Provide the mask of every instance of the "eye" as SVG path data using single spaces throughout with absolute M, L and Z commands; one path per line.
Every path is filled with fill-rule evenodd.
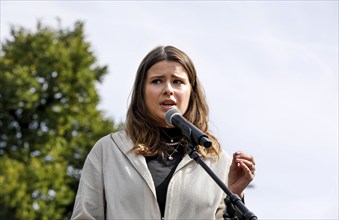
M 172 82 L 175 84 L 183 84 L 185 83 L 181 80 L 177 80 L 179 79 L 175 80 Z
M 160 84 L 162 81 L 159 79 L 155 79 L 150 82 L 153 84 Z

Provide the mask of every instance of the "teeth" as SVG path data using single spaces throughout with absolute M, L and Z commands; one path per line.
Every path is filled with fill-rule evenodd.
M 161 105 L 168 105 L 172 106 L 176 104 L 172 101 L 165 101 L 161 103 L 163 104 Z
M 163 105 L 175 105 L 171 102 L 164 102 Z

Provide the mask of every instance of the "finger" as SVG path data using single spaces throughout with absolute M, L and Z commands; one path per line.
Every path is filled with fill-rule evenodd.
M 237 164 L 238 166 L 236 167 L 243 169 L 245 173 L 248 173 L 249 170 L 254 176 L 255 170 L 255 166 L 251 161 L 239 159 L 237 160 Z
M 254 164 L 252 163 L 248 164 L 246 164 L 247 166 L 250 170 L 253 175 L 255 175 L 255 173 L 256 169 Z
M 253 156 L 248 154 L 241 151 L 238 151 L 234 153 L 233 156 L 234 159 L 243 159 L 251 161 L 255 166 L 255 161 Z
M 239 157 L 239 152 L 235 152 L 233 155 L 231 166 L 233 169 L 237 168 L 240 166 L 239 163 L 238 155 Z
M 251 180 L 253 180 L 253 179 L 255 175 L 255 169 L 254 165 L 253 168 L 251 168 L 247 165 L 245 161 L 240 161 L 239 163 L 241 168 L 242 168 L 246 176 Z
M 234 159 L 235 163 L 239 163 L 241 161 L 245 161 L 248 165 L 252 164 L 255 165 L 254 158 L 251 156 L 247 154 L 238 154 Z
M 250 170 L 255 171 L 255 164 L 253 162 L 246 160 L 240 160 L 238 161 L 242 161 Z

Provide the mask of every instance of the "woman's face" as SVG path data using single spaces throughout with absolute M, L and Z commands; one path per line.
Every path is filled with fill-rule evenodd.
M 188 107 L 189 102 L 191 93 L 191 85 L 189 81 L 188 76 L 184 68 L 180 63 L 172 61 L 160 61 L 152 66 L 147 73 L 145 84 L 145 92 L 144 96 L 147 109 L 150 114 L 160 125 L 164 127 L 168 127 L 165 120 L 165 115 L 168 110 L 172 108 L 177 108 L 181 114 L 185 113 Z

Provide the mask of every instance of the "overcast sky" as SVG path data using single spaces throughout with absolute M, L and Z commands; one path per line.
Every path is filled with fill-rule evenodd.
M 34 30 L 38 19 L 45 24 L 57 27 L 56 16 L 61 19 L 63 27 L 71 28 L 76 20 L 85 22 L 85 32 L 100 65 L 108 65 L 109 71 L 103 83 L 97 87 L 102 100 L 99 108 L 118 122 L 124 120 L 128 104 L 128 100 L 137 68 L 141 60 L 150 50 L 159 45 L 173 45 L 185 51 L 193 60 L 205 90 L 210 109 L 211 129 L 220 140 L 225 150 L 230 154 L 237 150 L 243 150 L 253 155 L 256 159 L 257 169 L 254 186 L 246 191 L 246 206 L 261 219 L 338 219 L 338 1 L 154 1 L 1 1 L 1 42 L 9 36 L 10 25 L 19 25 Z

